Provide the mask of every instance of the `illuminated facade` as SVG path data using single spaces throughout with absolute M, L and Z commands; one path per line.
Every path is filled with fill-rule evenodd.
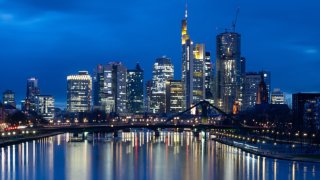
M 103 99 L 106 95 L 104 91 L 104 69 L 103 65 L 99 64 L 96 69 L 95 72 L 95 74 L 93 82 L 93 105 L 94 109 L 96 109 L 103 110 L 102 105 L 102 101 Z
M 196 44 L 196 45 L 193 52 L 193 62 L 192 81 L 193 79 L 192 88 L 192 104 L 195 104 L 205 99 L 205 48 L 204 44 Z
M 89 75 L 87 71 L 79 71 L 79 75 L 73 75 L 67 76 L 67 111 L 70 112 L 74 113 L 83 112 L 87 112 L 91 110 L 91 101 L 92 97 L 91 93 L 92 91 L 92 79 L 90 75 Z
M 55 108 L 54 104 L 55 102 L 53 96 L 47 95 L 39 95 L 37 96 L 36 97 L 36 112 L 40 115 L 46 120 L 53 120 L 54 118 L 55 112 Z
M 128 99 L 127 108 L 129 113 L 143 113 L 144 111 L 144 95 L 143 88 L 144 76 L 144 72 L 140 66 L 141 65 L 137 64 L 135 69 L 129 70 L 128 69 L 127 76 L 127 101 Z
M 15 107 L 16 107 L 15 98 L 15 93 L 11 90 L 6 90 L 3 94 L 3 104 L 6 105 L 7 105 L 7 104 L 12 106 Z
M 168 80 L 166 86 L 166 113 L 178 113 L 183 111 L 183 104 L 184 100 L 183 89 L 183 85 L 181 81 L 182 80 Z
M 320 132 L 320 98 L 314 98 L 316 99 L 311 99 L 306 101 L 304 105 L 303 123 L 304 127 L 303 128 L 304 132 L 314 133 Z
M 274 89 L 274 90 L 271 94 L 271 104 L 285 104 L 285 94 L 279 89 Z
M 242 73 L 241 62 L 241 38 L 240 34 L 233 32 L 225 32 L 217 35 L 216 40 L 217 45 L 216 46 L 216 79 L 217 92 L 216 97 L 216 105 L 223 110 L 228 113 L 233 111 L 233 105 L 239 102 L 241 93 L 241 77 Z
M 151 97 L 150 109 L 152 113 L 165 113 L 166 107 L 166 81 L 171 80 L 173 79 L 174 75 L 174 67 L 169 58 L 165 57 L 162 57 L 157 59 L 153 67 L 153 76 L 152 80 Z
M 214 103 L 213 89 L 214 79 L 213 70 L 213 66 L 211 60 L 211 56 L 210 52 L 206 52 L 205 55 L 205 88 L 205 99 L 210 102 L 213 103 Z
M 145 110 L 146 112 L 150 112 L 151 101 L 152 91 L 152 80 L 148 80 L 147 82 L 146 80 L 146 90 L 145 105 Z
M 188 14 L 186 9 L 184 18 L 182 21 L 181 37 L 182 53 L 182 76 L 181 80 L 183 85 L 184 98 L 183 109 L 189 108 L 194 104 L 200 101 L 205 99 L 206 95 L 205 79 L 206 69 L 205 63 L 206 57 L 210 59 L 210 55 L 206 56 L 204 44 L 197 44 L 194 46 L 192 41 L 187 31 L 187 20 Z
M 40 95 L 40 90 L 38 86 L 38 79 L 33 77 L 27 80 L 27 89 L 26 98 L 24 102 L 24 104 L 22 104 L 22 109 L 26 111 L 36 111 L 35 97 L 38 95 Z
M 259 84 L 261 81 L 261 77 L 260 73 L 254 72 L 247 72 L 245 76 L 244 82 L 243 101 L 243 105 L 242 110 L 246 110 L 253 107 L 256 103 L 258 88 L 259 88 Z
M 106 95 L 103 99 L 102 104 L 102 105 L 107 113 L 112 112 L 118 113 L 119 114 L 123 113 L 127 113 L 127 68 L 120 62 L 111 62 L 105 66 L 104 73 L 105 84 L 104 85 L 104 91 Z

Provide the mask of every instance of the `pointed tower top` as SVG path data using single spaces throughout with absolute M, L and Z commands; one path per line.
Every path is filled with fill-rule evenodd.
M 187 19 L 188 15 L 188 1 L 186 0 L 185 5 L 185 19 Z

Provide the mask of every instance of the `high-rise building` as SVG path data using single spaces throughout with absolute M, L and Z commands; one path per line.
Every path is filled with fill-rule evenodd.
M 146 112 L 150 112 L 151 101 L 152 91 L 152 80 L 148 80 L 147 82 L 146 80 L 146 90 L 145 105 L 145 110 Z
M 183 85 L 181 81 L 182 80 L 168 80 L 166 86 L 166 112 L 169 113 L 178 113 L 183 111 L 183 104 L 184 100 L 183 89 Z
M 211 69 L 207 67 L 205 65 L 206 58 L 209 58 L 209 64 L 210 62 L 210 54 L 206 55 L 205 48 L 204 44 L 197 44 L 194 46 L 192 41 L 187 31 L 187 20 L 188 16 L 187 11 L 187 7 L 185 11 L 185 16 L 182 22 L 181 38 L 182 52 L 182 78 L 181 80 L 183 85 L 184 97 L 183 109 L 186 109 L 190 107 L 194 104 L 206 98 L 206 89 L 205 85 L 206 77 L 206 73 Z
M 293 123 L 292 125 L 294 129 L 299 130 L 304 130 L 303 128 L 306 126 L 304 122 L 305 106 L 306 103 L 309 102 L 316 100 L 318 98 L 320 98 L 320 93 L 297 93 L 292 95 L 292 103 L 293 119 Z
M 223 110 L 228 113 L 232 112 L 234 104 L 238 103 L 240 98 L 241 92 L 241 48 L 241 38 L 240 34 L 233 32 L 225 32 L 217 35 L 216 40 L 217 45 L 216 46 L 216 77 L 217 89 L 216 102 L 217 106 Z
M 320 98 L 314 98 L 316 99 L 308 100 L 306 101 L 304 105 L 303 124 L 304 125 L 303 130 L 305 132 L 315 134 L 319 132 L 320 132 Z
M 105 66 L 104 72 L 104 76 L 105 82 L 104 91 L 106 95 L 103 99 L 102 103 L 105 111 L 108 113 L 110 112 L 114 112 L 119 114 L 122 113 L 127 113 L 127 68 L 120 62 L 111 62 Z
M 86 112 L 91 110 L 92 88 L 92 79 L 90 75 L 89 75 L 87 71 L 79 71 L 79 74 L 75 75 L 71 75 L 67 76 L 67 111 L 70 112 L 75 113 L 82 112 Z
M 205 48 L 204 44 L 196 44 L 195 48 L 194 46 L 193 57 L 193 68 L 192 77 L 193 81 L 192 86 L 192 104 L 195 104 L 205 99 Z
M 242 110 L 246 110 L 253 107 L 256 103 L 257 98 L 257 94 L 261 80 L 261 75 L 260 73 L 252 72 L 247 72 L 244 79 L 244 84 L 243 99 L 243 103 Z
M 279 89 L 274 89 L 274 90 L 271 94 L 271 104 L 286 104 L 285 101 L 285 94 Z
M 166 100 L 165 96 L 166 92 L 166 81 L 171 80 L 173 79 L 174 75 L 174 67 L 170 59 L 166 57 L 160 57 L 162 58 L 157 58 L 155 63 L 153 67 L 153 76 L 152 81 L 151 96 L 151 100 L 150 109 L 152 113 L 165 113 L 166 107 L 165 109 L 166 104 Z
M 135 69 L 129 70 L 128 69 L 127 76 L 127 97 L 128 101 L 127 106 L 128 112 L 133 113 L 143 113 L 144 111 L 143 103 L 144 97 L 143 85 L 144 81 L 144 72 L 140 66 L 141 65 L 137 64 Z
M 214 102 L 213 99 L 214 98 L 213 93 L 214 92 L 213 89 L 214 77 L 213 70 L 213 66 L 211 60 L 211 56 L 210 52 L 206 52 L 205 55 L 205 88 L 205 99 L 210 102 L 212 103 Z
M 36 112 L 44 118 L 44 119 L 49 121 L 54 119 L 55 111 L 55 107 L 54 103 L 55 103 L 53 96 L 47 95 L 39 95 L 37 96 L 36 97 Z
M 38 79 L 34 77 L 27 79 L 27 90 L 25 102 L 26 103 L 22 104 L 24 110 L 27 111 L 36 111 L 35 97 L 38 95 L 40 95 L 40 90 L 38 84 Z
M 184 94 L 184 104 L 183 108 L 186 109 L 192 106 L 193 100 L 193 70 L 194 66 L 193 57 L 193 43 L 187 31 L 187 18 L 188 16 L 187 11 L 187 7 L 185 11 L 185 16 L 182 22 L 181 38 L 182 42 L 182 79 Z
M 103 65 L 99 64 L 96 69 L 94 78 L 93 83 L 93 105 L 94 109 L 96 109 L 103 110 L 102 105 L 102 101 L 105 96 L 104 87 L 105 87 L 104 85 L 105 81 L 104 76 L 104 69 Z
M 3 94 L 3 104 L 6 105 L 7 105 L 7 104 L 12 106 L 15 107 L 16 107 L 15 98 L 15 93 L 11 90 L 6 90 Z
M 268 95 L 268 99 L 270 99 L 271 91 L 271 72 L 269 71 L 263 71 L 265 70 L 259 72 L 263 78 L 264 80 L 265 85 L 266 83 L 266 87 Z

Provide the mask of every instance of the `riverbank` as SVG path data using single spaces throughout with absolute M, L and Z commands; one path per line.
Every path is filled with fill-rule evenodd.
M 0 147 L 4 147 L 9 146 L 15 144 L 17 144 L 29 141 L 37 140 L 43 138 L 45 138 L 58 135 L 63 133 L 61 132 L 52 132 L 50 133 L 43 133 L 34 135 L 30 135 L 25 137 L 18 137 L 2 141 L 0 141 Z
M 319 155 L 314 156 L 306 154 L 299 154 L 295 155 L 291 154 L 283 154 L 270 152 L 257 149 L 252 149 L 246 148 L 246 147 L 239 144 L 236 144 L 232 142 L 225 140 L 214 138 L 211 140 L 217 141 L 217 142 L 241 149 L 243 151 L 257 155 L 264 157 L 276 159 L 292 161 L 306 162 L 313 163 L 320 163 L 320 158 L 313 158 L 316 157 Z

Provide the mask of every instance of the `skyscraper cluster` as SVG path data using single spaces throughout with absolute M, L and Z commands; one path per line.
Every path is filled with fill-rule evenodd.
M 246 60 L 241 54 L 241 35 L 234 31 L 234 27 L 232 32 L 226 31 L 216 36 L 216 56 L 215 67 L 212 61 L 212 54 L 206 50 L 205 44 L 194 42 L 188 32 L 188 12 L 186 5 L 185 15 L 182 21 L 181 36 L 181 57 L 182 73 L 181 79 L 174 79 L 174 67 L 171 59 L 165 56 L 156 58 L 152 71 L 152 79 L 147 81 L 144 87 L 144 74 L 142 69 L 138 63 L 135 69 L 129 70 L 122 62 L 110 62 L 105 65 L 98 65 L 92 80 L 88 74 L 82 74 L 68 77 L 68 104 L 67 108 L 69 112 L 83 112 L 95 109 L 108 113 L 114 112 L 118 114 L 133 113 L 141 113 L 146 112 L 160 114 L 167 114 L 180 112 L 189 108 L 202 100 L 206 100 L 228 113 L 236 113 L 239 111 L 249 109 L 253 107 L 257 104 L 269 103 L 271 82 L 271 75 L 269 71 L 253 72 L 246 72 Z M 91 89 L 93 89 L 93 109 L 91 106 Z

